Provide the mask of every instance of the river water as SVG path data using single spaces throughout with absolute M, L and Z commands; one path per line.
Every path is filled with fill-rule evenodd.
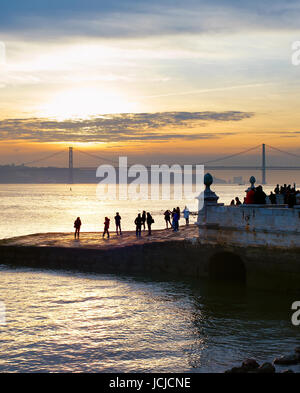
M 291 324 L 291 305 L 296 299 L 287 295 L 247 290 L 239 286 L 201 281 L 176 281 L 167 278 L 102 275 L 27 269 L 13 269 L 0 265 L 0 300 L 6 309 L 6 322 L 2 325 L 0 316 L 0 371 L 47 371 L 58 372 L 77 371 L 112 372 L 221 372 L 248 357 L 254 357 L 260 361 L 266 361 L 291 350 L 300 342 L 300 328 Z M 74 218 L 80 214 L 83 222 L 83 231 L 101 230 L 104 215 L 112 216 L 118 209 L 122 217 L 124 229 L 132 229 L 134 216 L 139 209 L 138 203 L 98 202 L 93 185 L 73 185 L 70 192 L 70 186 L 56 185 L 0 185 L 1 213 L 0 238 L 39 232 L 72 231 Z M 141 209 L 150 210 L 155 217 L 155 228 L 163 227 L 161 214 L 166 207 L 172 208 L 177 202 L 157 202 L 146 201 Z M 214 186 L 221 202 L 228 203 L 235 196 L 243 197 L 245 186 Z

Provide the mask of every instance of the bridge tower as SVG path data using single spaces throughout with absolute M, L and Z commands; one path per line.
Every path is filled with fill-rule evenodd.
M 265 144 L 262 144 L 262 184 L 265 185 L 266 183 L 266 159 L 265 148 Z
M 69 184 L 73 184 L 73 147 L 69 147 Z

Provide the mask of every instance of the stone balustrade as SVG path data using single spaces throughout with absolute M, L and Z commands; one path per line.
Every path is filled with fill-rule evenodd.
M 199 210 L 197 223 L 199 228 L 199 241 L 206 244 L 223 244 L 245 246 L 269 246 L 291 248 L 300 248 L 300 205 L 289 208 L 285 204 L 273 205 L 262 204 L 264 205 L 246 204 L 235 206 L 227 206 L 217 203 L 218 197 L 210 190 L 212 179 L 210 175 L 204 179 L 206 186 L 206 190 L 203 197 L 204 201 L 203 208 Z M 215 195 L 214 202 L 211 198 L 206 202 L 206 195 Z M 251 186 L 253 188 L 255 179 L 251 176 Z

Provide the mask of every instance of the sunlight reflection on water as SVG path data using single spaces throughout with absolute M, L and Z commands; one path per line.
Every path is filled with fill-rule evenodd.
M 0 197 L 2 212 L 0 228 L 0 239 L 35 233 L 60 232 L 73 232 L 73 224 L 76 217 L 80 216 L 83 223 L 81 231 L 86 232 L 102 231 L 104 218 L 107 214 L 112 220 L 118 210 L 122 218 L 123 230 L 134 230 L 134 220 L 138 212 L 145 210 L 152 212 L 155 222 L 152 229 L 160 229 L 165 227 L 163 213 L 167 208 L 171 209 L 178 206 L 183 209 L 186 201 L 99 201 L 96 196 L 96 185 L 86 185 L 80 184 L 72 185 L 72 192 L 69 185 L 38 184 L 22 185 L 1 185 L 0 186 Z M 214 185 L 213 188 L 220 197 L 219 202 L 229 204 L 232 198 L 238 195 L 242 201 L 247 186 L 221 185 Z M 267 186 L 265 190 L 272 190 L 274 186 Z M 195 221 L 197 217 L 192 217 L 191 222 Z M 112 221 L 112 230 L 114 230 L 113 219 Z
M 273 294 L 261 294 L 246 293 L 242 288 L 214 287 L 202 281 L 194 284 L 183 282 L 168 282 L 139 278 L 117 277 L 109 275 L 93 275 L 21 269 L 13 270 L 1 267 L 0 299 L 5 302 L 7 311 L 7 326 L 0 326 L 0 371 L 49 371 L 56 372 L 78 371 L 101 372 L 183 372 L 222 371 L 249 356 L 266 361 L 296 345 L 300 330 L 291 326 L 289 313 L 290 299 L 281 297 L 277 299 Z

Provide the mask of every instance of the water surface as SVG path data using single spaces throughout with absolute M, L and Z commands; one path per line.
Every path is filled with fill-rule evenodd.
M 200 372 L 223 371 L 250 356 L 262 361 L 270 359 L 293 348 L 299 339 L 299 329 L 290 324 L 290 306 L 292 299 L 272 294 L 252 292 L 239 287 L 201 282 L 160 281 L 156 279 L 120 277 L 109 275 L 94 275 L 23 269 L 12 270 L 1 266 L 0 297 L 6 304 L 6 326 L 0 326 L 0 371 L 93 372 Z
M 6 306 L 6 326 L 0 326 L 0 371 L 103 372 L 202 372 L 223 371 L 248 357 L 254 357 L 259 361 L 273 360 L 275 356 L 287 353 L 299 344 L 300 328 L 291 325 L 291 303 L 299 299 L 274 293 L 252 291 L 232 285 L 203 281 L 191 282 L 149 277 L 133 277 L 19 269 L 12 269 L 0 265 L 0 299 Z M 105 214 L 112 217 L 117 210 L 121 213 L 124 229 L 134 229 L 133 221 L 138 211 L 145 209 L 151 211 L 155 219 L 155 228 L 162 228 L 164 224 L 162 214 L 164 210 L 181 204 L 175 201 L 115 202 L 101 202 L 96 198 L 95 185 L 73 185 L 71 192 L 68 185 L 0 185 L 0 201 L 1 205 L 0 238 L 43 232 L 73 231 L 73 220 L 80 214 L 84 231 L 100 231 Z M 222 202 L 229 203 L 233 197 L 238 196 L 242 199 L 246 186 L 213 186 Z

